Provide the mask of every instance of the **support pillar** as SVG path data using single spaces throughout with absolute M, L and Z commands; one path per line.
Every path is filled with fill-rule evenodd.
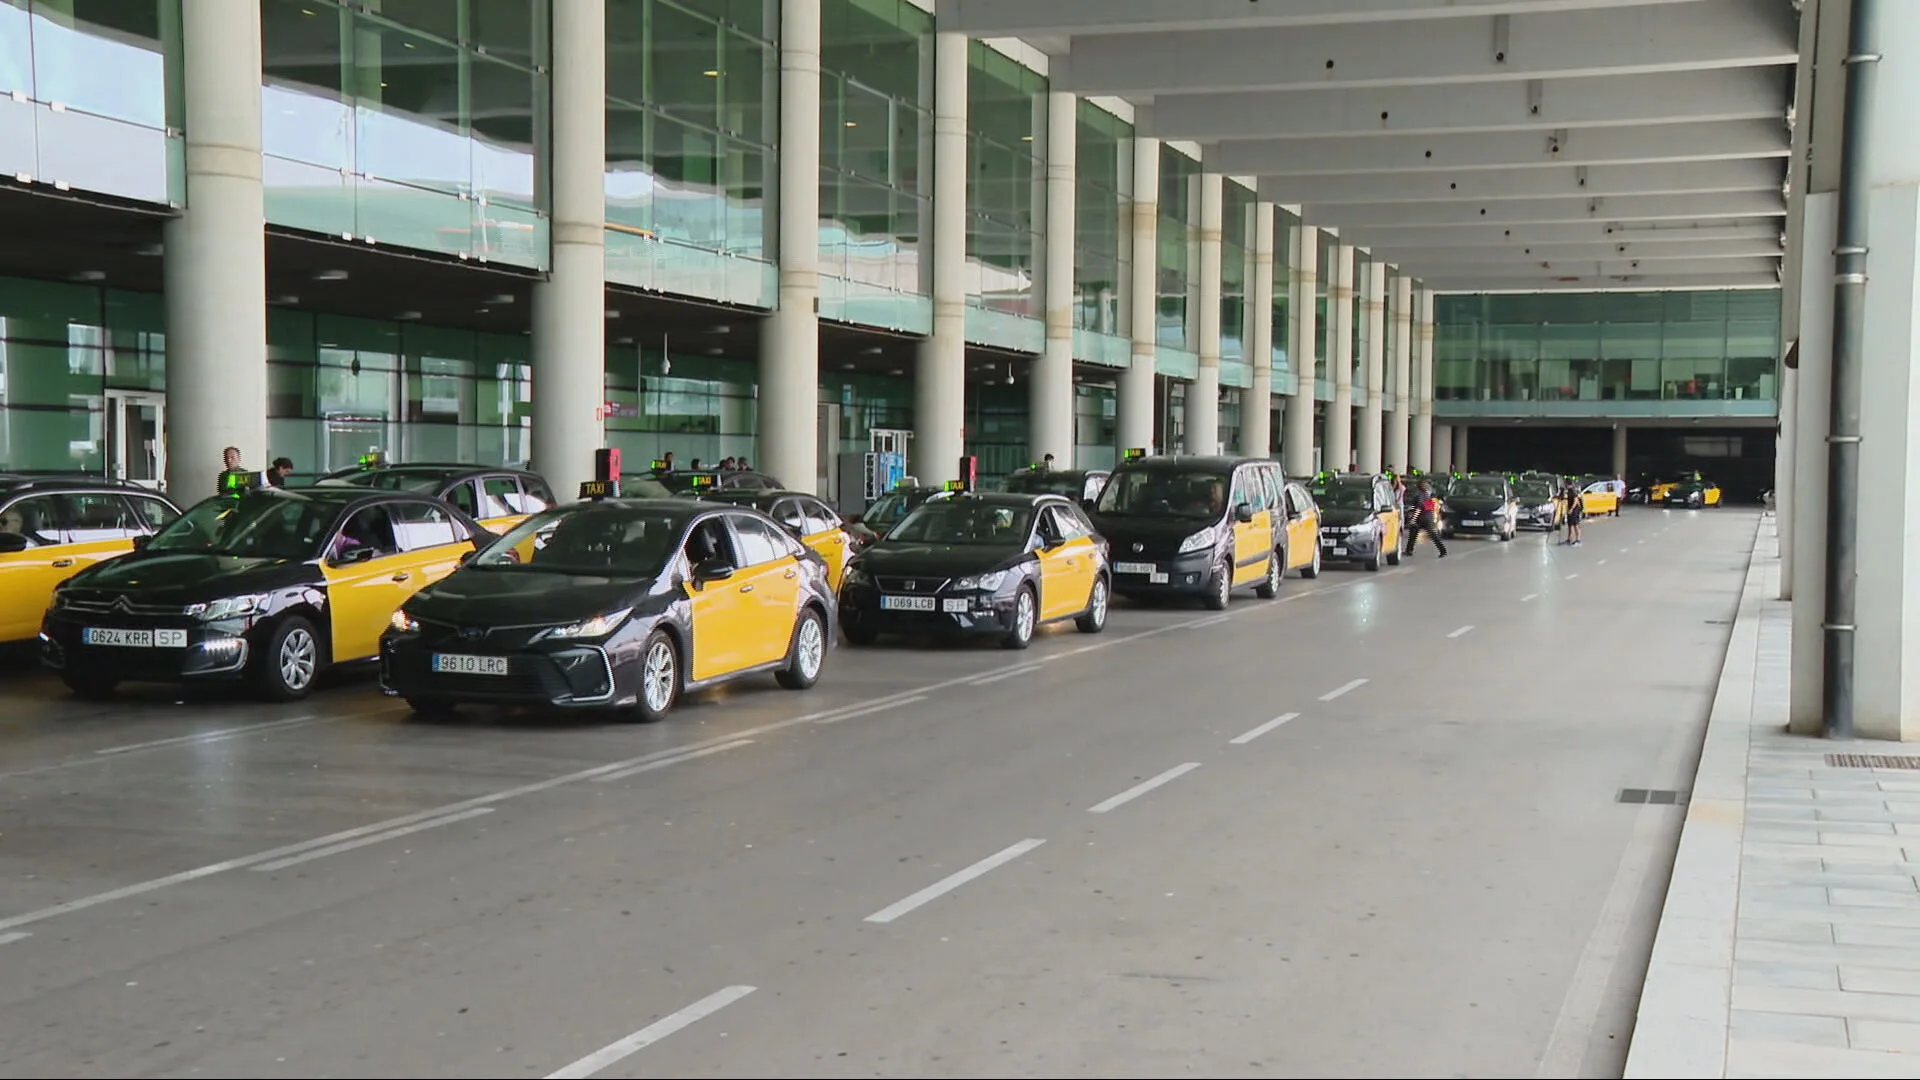
M 1426 473 L 1433 470 L 1433 404 L 1434 382 L 1434 292 L 1429 289 L 1420 289 L 1414 293 L 1413 388 L 1415 403 L 1411 435 L 1410 466 Z
M 1296 380 L 1296 390 L 1288 400 L 1283 431 L 1285 473 L 1295 476 L 1308 476 L 1315 472 L 1314 438 L 1315 387 L 1317 375 L 1317 328 L 1316 309 L 1318 278 L 1318 228 L 1311 226 L 1292 226 L 1289 289 L 1290 334 L 1289 355 Z
M 1204 171 L 1200 178 L 1200 211 L 1198 323 L 1198 363 L 1194 382 L 1188 389 L 1185 402 L 1185 441 L 1187 452 L 1208 455 L 1219 454 L 1219 368 L 1221 348 L 1222 228 L 1224 175 Z
M 256 0 L 209 0 L 183 6 L 187 209 L 164 226 L 167 414 L 167 485 L 174 498 L 186 506 L 214 493 L 225 446 L 239 447 L 247 468 L 263 469 L 271 458 L 267 427 L 266 299 L 261 114 L 261 13 Z
M 1328 361 L 1332 369 L 1333 394 L 1327 410 L 1322 461 L 1323 468 L 1339 472 L 1347 471 L 1352 461 L 1352 394 L 1354 315 L 1354 278 L 1357 252 L 1353 245 L 1340 244 L 1333 250 L 1334 262 L 1328 293 L 1330 354 Z
M 819 493 L 825 483 L 819 446 L 819 301 L 820 37 L 821 23 L 820 0 L 781 0 L 779 125 L 780 137 L 778 204 L 778 301 L 762 336 L 758 409 L 759 447 L 756 465 L 794 489 Z
M 1386 470 L 1404 474 L 1409 468 L 1408 444 L 1410 395 L 1412 386 L 1411 369 L 1413 323 L 1412 316 L 1412 280 L 1404 275 L 1394 275 L 1391 280 L 1391 295 L 1389 315 L 1392 321 L 1392 375 L 1394 390 L 1393 404 L 1387 416 L 1383 449 Z M 1456 453 L 1456 462 L 1463 457 Z
M 1132 259 L 1130 289 L 1130 314 L 1132 349 L 1130 365 L 1117 384 L 1116 431 L 1120 452 L 1130 448 L 1154 449 L 1157 336 L 1157 225 L 1161 143 L 1155 138 L 1135 137 L 1132 176 Z
M 1045 338 L 1043 350 L 1034 363 L 1030 389 L 1030 457 L 1036 462 L 1053 453 L 1057 469 L 1072 469 L 1076 440 L 1074 431 L 1073 332 L 1078 98 L 1074 94 L 1054 91 L 1047 95 L 1044 253 L 1043 257 Z
M 1256 202 L 1251 218 L 1251 235 L 1247 239 L 1250 267 L 1247 274 L 1246 327 L 1246 347 L 1250 370 L 1250 387 L 1243 399 L 1241 414 L 1242 456 L 1266 459 L 1272 456 L 1271 410 L 1272 406 L 1272 352 L 1274 269 L 1274 203 Z
M 1456 470 L 1453 458 L 1453 425 L 1437 423 L 1433 426 L 1432 449 L 1433 471 L 1438 474 L 1446 474 Z
M 958 479 L 959 459 L 965 452 L 965 388 L 966 224 L 968 173 L 968 38 L 962 33 L 943 32 L 935 34 L 934 182 L 931 204 L 932 292 L 932 335 L 920 347 L 915 382 L 916 406 L 912 460 L 914 473 L 924 485 Z
M 1470 428 L 1464 425 L 1452 426 L 1453 443 L 1452 468 L 1464 473 L 1470 472 L 1469 449 Z
M 1628 429 L 1623 425 L 1616 424 L 1612 430 L 1611 463 L 1612 474 L 1617 478 L 1625 478 L 1628 468 Z
M 1808 193 L 1805 204 L 1800 312 L 1799 384 L 1795 423 L 1795 512 L 1791 523 L 1795 556 L 1792 606 L 1789 729 L 1798 734 L 1817 734 L 1823 729 L 1824 642 L 1827 494 L 1826 454 L 1829 420 L 1834 258 L 1832 253 L 1837 237 L 1838 197 L 1837 193 Z
M 1364 473 L 1379 473 L 1382 469 L 1382 448 L 1386 335 L 1387 264 L 1376 259 L 1369 263 L 1363 303 L 1365 358 L 1365 399 L 1359 420 L 1357 471 Z
M 1782 365 L 1779 430 L 1776 440 L 1776 472 L 1774 492 L 1779 556 L 1781 561 L 1778 600 L 1793 600 L 1796 552 L 1793 544 L 1797 458 L 1796 450 L 1799 371 Z M 1794 319 L 1797 328 L 1797 312 Z

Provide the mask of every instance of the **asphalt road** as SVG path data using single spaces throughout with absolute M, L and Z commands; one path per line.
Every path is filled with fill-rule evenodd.
M 1228 613 L 1117 608 L 1103 636 L 1056 629 L 1023 654 L 991 647 L 837 649 L 812 693 L 755 685 L 697 698 L 655 727 L 474 712 L 446 724 L 412 719 L 359 675 L 289 708 L 159 690 L 106 706 L 80 703 L 18 663 L 0 681 L 0 1077 L 1618 1077 L 1682 808 L 1619 803 L 1619 790 L 1686 788 L 1756 524 L 1752 512 L 1632 510 L 1591 524 L 1583 547 L 1460 540 L 1444 562 L 1425 549 L 1401 570 L 1288 580 L 1281 601 L 1237 599 Z

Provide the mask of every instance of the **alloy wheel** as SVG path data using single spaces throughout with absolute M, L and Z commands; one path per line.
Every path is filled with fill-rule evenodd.
M 287 689 L 296 693 L 305 690 L 312 682 L 317 666 L 317 646 L 313 637 L 304 627 L 295 626 L 282 639 L 276 660 L 281 680 Z

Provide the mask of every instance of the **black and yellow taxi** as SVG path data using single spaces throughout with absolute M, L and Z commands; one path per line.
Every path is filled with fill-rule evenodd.
M 1287 481 L 1278 464 L 1266 459 L 1180 455 L 1160 457 L 1137 457 L 1123 462 L 1109 479 L 1091 515 L 1096 529 L 1112 545 L 1115 592 L 1126 597 L 1198 596 L 1213 610 L 1225 609 L 1234 590 L 1251 587 L 1264 599 L 1279 593 L 1285 569 L 1305 553 L 1287 551 L 1289 532 L 1282 494 Z
M 1311 579 L 1319 577 L 1323 562 L 1321 539 L 1321 512 L 1317 500 L 1307 485 L 1290 481 L 1282 486 L 1282 511 L 1285 519 L 1286 541 L 1284 547 L 1287 561 L 1286 570 L 1298 570 L 1303 578 Z
M 778 523 L 789 533 L 821 557 L 827 566 L 829 587 L 837 592 L 856 544 L 843 519 L 821 499 L 807 493 L 781 490 L 729 489 L 708 489 L 700 491 L 698 498 L 750 507 L 763 513 Z
M 1038 463 L 1009 475 L 1005 484 L 1006 492 L 1022 494 L 1055 494 L 1067 496 L 1087 508 L 1096 504 L 1100 493 L 1110 475 L 1110 471 L 1094 469 L 1053 469 L 1043 463 Z
M 373 658 L 394 610 L 418 589 L 445 577 L 491 533 L 449 503 L 429 496 L 349 486 L 305 488 L 263 488 L 201 501 L 126 555 L 78 573 L 57 589 L 41 630 L 43 658 L 76 694 L 107 695 L 122 681 L 172 682 L 246 681 L 270 701 L 305 698 L 319 673 L 328 666 Z
M 848 518 L 849 528 L 859 545 L 863 547 L 872 543 L 906 518 L 911 511 L 931 499 L 948 497 L 954 489 L 943 485 L 924 485 L 903 483 L 882 495 L 861 512 Z
M 523 469 L 452 463 L 423 463 L 389 464 L 382 454 L 365 455 L 355 467 L 330 473 L 320 478 L 320 486 L 342 485 L 426 495 L 443 499 L 493 532 L 503 531 L 557 502 L 550 487 L 540 475 Z
M 138 539 L 149 536 L 179 516 L 179 507 L 160 493 L 135 484 L 79 474 L 0 474 L 0 645 L 34 639 L 57 585 L 93 565 L 131 552 Z
M 1722 505 L 1723 491 L 1716 482 L 1700 479 L 1678 481 L 1664 492 L 1663 505 L 1670 507 L 1697 509 L 1705 507 L 1718 507 Z
M 923 503 L 851 562 L 840 596 L 841 628 L 850 644 L 868 645 L 884 633 L 953 635 L 997 634 L 1007 648 L 1025 649 L 1041 624 L 1073 618 L 1082 632 L 1097 633 L 1105 629 L 1112 586 L 1107 547 L 1079 506 L 1066 496 L 959 492 Z
M 1492 536 L 1509 543 L 1517 535 L 1519 503 L 1506 476 L 1499 474 L 1477 474 L 1470 476 L 1453 478 L 1447 494 L 1445 516 L 1448 535 Z
M 1584 515 L 1589 518 L 1600 516 L 1620 516 L 1622 503 L 1618 482 L 1610 477 L 1591 474 L 1576 480 L 1576 489 L 1582 502 Z
M 764 514 L 749 507 L 692 499 L 621 498 L 612 483 L 594 482 L 582 488 L 589 498 L 535 515 L 481 550 L 449 577 L 417 593 L 392 615 L 380 646 L 383 691 L 404 698 L 417 713 L 444 713 L 463 703 L 610 710 L 624 718 L 648 723 L 663 718 L 686 692 L 771 673 L 783 688 L 810 689 L 821 675 L 832 636 L 835 600 L 823 561 Z
M 1512 486 L 1517 507 L 1515 515 L 1517 528 L 1551 531 L 1558 529 L 1564 513 L 1564 505 L 1558 497 L 1556 485 L 1549 479 L 1537 479 L 1524 475 Z
M 1325 494 L 1319 498 L 1322 556 L 1325 561 L 1362 564 L 1369 571 L 1379 571 L 1383 562 L 1391 566 L 1401 563 L 1404 540 L 1402 511 L 1391 480 L 1384 474 L 1350 473 L 1329 477 Z
M 750 470 L 703 470 L 695 471 L 655 469 L 651 478 L 661 484 L 672 496 L 690 496 L 712 490 L 772 491 L 785 489 L 786 485 L 770 475 Z M 632 491 L 631 481 L 623 481 L 623 491 Z

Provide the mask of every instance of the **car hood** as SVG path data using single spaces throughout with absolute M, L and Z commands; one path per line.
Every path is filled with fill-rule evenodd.
M 570 623 L 634 605 L 653 588 L 654 581 L 560 573 L 523 567 L 497 569 L 466 567 L 419 591 L 403 606 L 415 618 L 456 625 L 515 626 Z
M 1011 545 L 947 545 L 883 541 L 859 554 L 858 565 L 869 574 L 912 577 L 947 577 L 990 572 L 1008 567 L 1020 561 L 1027 554 L 1022 547 Z
M 1107 539 L 1117 548 L 1128 542 L 1141 541 L 1156 545 L 1175 543 L 1218 523 L 1197 518 L 1184 518 L 1164 516 L 1134 516 L 1122 514 L 1095 514 L 1090 515 L 1099 534 Z
M 96 564 L 70 579 L 66 588 L 74 593 L 123 594 L 149 604 L 204 602 L 240 594 L 269 591 L 297 584 L 318 582 L 319 576 L 311 561 L 223 555 L 194 552 L 141 551 Z
M 1462 511 L 1483 512 L 1492 512 L 1505 509 L 1506 501 L 1496 497 L 1473 496 L 1467 497 L 1448 498 L 1447 503 L 1451 509 Z
M 1369 521 L 1373 516 L 1371 510 L 1350 508 L 1332 508 L 1322 507 L 1320 512 L 1322 526 L 1349 527 L 1361 525 Z

